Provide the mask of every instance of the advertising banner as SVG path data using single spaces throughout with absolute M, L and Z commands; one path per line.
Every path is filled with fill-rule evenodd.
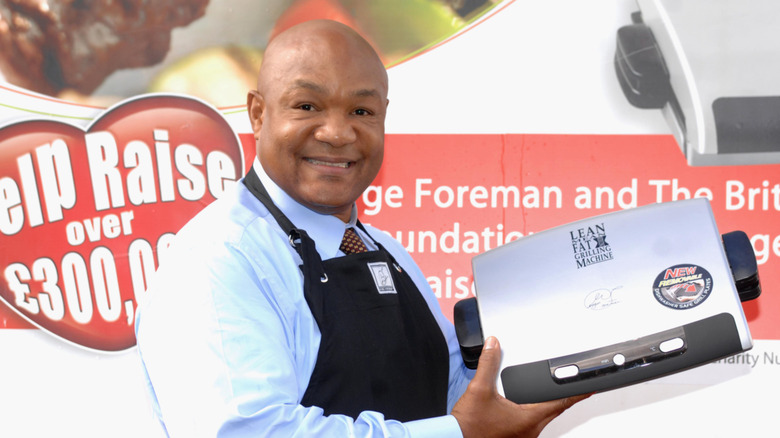
M 780 84 L 780 35 L 774 19 L 780 11 L 775 2 L 639 0 L 578 1 L 574 0 L 187 0 L 100 2 L 0 0 L 0 345 L 1 351 L 0 436 L 18 437 L 61 435 L 149 437 L 164 436 L 154 418 L 135 348 L 134 318 L 150 277 L 180 227 L 244 175 L 256 154 L 245 106 L 247 90 L 253 89 L 266 42 L 281 30 L 310 19 L 331 18 L 352 26 L 374 45 L 388 68 L 390 91 L 383 170 L 358 202 L 360 221 L 382 228 L 402 243 L 421 267 L 448 319 L 456 302 L 474 296 L 471 257 L 512 241 L 579 219 L 654 203 L 708 197 L 720 233 L 744 230 L 754 248 L 763 295 L 742 305 L 756 346 L 750 351 L 671 376 L 594 395 L 550 424 L 542 436 L 584 437 L 599 434 L 727 436 L 738 434 L 771 435 L 780 426 L 768 401 L 780 379 L 780 295 Z M 669 229 L 669 245 L 674 245 L 675 230 Z

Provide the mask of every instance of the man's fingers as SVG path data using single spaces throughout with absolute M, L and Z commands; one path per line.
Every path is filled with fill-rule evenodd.
M 475 376 L 471 383 L 477 382 L 480 385 L 489 385 L 486 387 L 492 387 L 495 383 L 496 377 L 499 369 L 501 356 L 500 346 L 497 339 L 491 336 L 486 339 L 479 360 Z
M 574 405 L 592 396 L 595 393 L 588 393 L 584 394 L 578 395 L 568 397 L 563 399 L 562 402 L 564 411 L 568 409 Z
M 542 421 L 545 425 L 577 403 L 590 397 L 594 393 L 589 393 L 587 394 L 572 396 L 556 400 L 541 403 L 538 405 L 548 405 L 545 409 L 547 412 L 542 415 L 546 418 Z
M 452 414 L 458 422 L 464 437 L 500 437 L 511 436 L 536 437 L 547 424 L 564 411 L 590 395 L 575 396 L 560 400 L 555 400 L 534 404 L 517 404 L 499 396 L 496 386 L 496 378 L 500 367 L 501 355 L 500 345 L 495 337 L 489 337 L 485 342 L 479 361 L 476 373 L 465 392 L 452 409 Z

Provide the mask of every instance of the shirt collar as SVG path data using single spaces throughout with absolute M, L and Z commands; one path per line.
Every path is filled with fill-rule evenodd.
M 280 188 L 267 174 L 256 157 L 252 165 L 254 169 L 273 202 L 282 212 L 297 228 L 305 230 L 310 237 L 315 241 L 317 249 L 323 259 L 333 258 L 339 254 L 339 249 L 345 229 L 356 224 L 357 218 L 357 207 L 353 204 L 349 223 L 345 223 L 335 216 L 319 213 L 304 206 L 296 201 Z

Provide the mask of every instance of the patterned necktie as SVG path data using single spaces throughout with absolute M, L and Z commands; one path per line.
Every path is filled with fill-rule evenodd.
M 339 249 L 348 255 L 356 253 L 367 252 L 368 250 L 366 246 L 357 234 L 354 229 L 350 227 L 346 229 Z

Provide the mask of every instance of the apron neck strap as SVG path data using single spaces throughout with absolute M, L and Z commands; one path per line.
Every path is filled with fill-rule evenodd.
M 305 230 L 297 228 L 281 211 L 275 204 L 260 180 L 253 167 L 250 169 L 243 181 L 245 185 L 249 190 L 268 210 L 285 233 L 289 238 L 291 244 L 296 250 L 302 258 L 306 258 L 302 252 L 302 241 L 309 238 Z M 362 230 L 373 242 L 376 246 L 383 250 L 382 245 L 373 238 L 368 232 L 362 223 L 358 220 L 355 225 Z M 392 262 L 398 266 L 391 254 Z
M 270 196 L 260 180 L 253 167 L 251 168 L 244 179 L 244 183 L 249 190 L 269 211 L 279 225 L 287 235 L 291 235 L 292 231 L 297 229 L 292 223 L 271 200 Z
M 251 168 L 244 179 L 244 183 L 251 193 L 265 206 L 288 237 L 291 245 L 297 251 L 299 255 L 305 263 L 311 260 L 312 256 L 311 252 L 304 249 L 304 245 L 309 246 L 313 246 L 313 242 L 309 245 L 310 239 L 306 231 L 298 228 L 284 215 L 274 203 L 253 168 Z M 315 266 L 320 266 L 322 262 L 317 262 Z M 323 271 L 320 267 L 317 271 Z

